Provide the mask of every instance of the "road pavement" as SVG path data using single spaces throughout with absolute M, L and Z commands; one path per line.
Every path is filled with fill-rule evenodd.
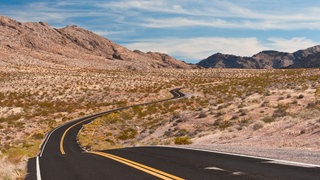
M 94 152 L 87 152 L 80 148 L 77 142 L 77 134 L 83 125 L 90 122 L 96 118 L 109 113 L 132 107 L 128 106 L 77 119 L 62 125 L 54 129 L 48 133 L 41 146 L 40 152 L 38 156 L 29 160 L 28 165 L 28 174 L 26 179 L 61 180 L 84 180 L 115 179 L 115 180 L 128 179 L 213 179 L 288 179 L 292 180 L 297 179 L 320 179 L 320 167 L 314 165 L 294 163 L 252 157 L 248 157 L 224 153 L 194 150 L 171 147 L 136 147 Z M 184 97 L 178 88 L 170 91 L 174 97 L 152 103 L 167 101 Z M 142 105 L 147 105 L 151 103 L 139 104 Z

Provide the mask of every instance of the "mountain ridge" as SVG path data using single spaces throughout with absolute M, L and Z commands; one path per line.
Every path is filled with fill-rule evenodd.
M 164 53 L 152 52 L 145 53 L 140 51 L 137 53 L 119 45 L 99 35 L 75 25 L 71 25 L 61 28 L 55 28 L 44 22 L 28 22 L 22 23 L 5 16 L 0 16 L 0 65 L 7 64 L 49 66 L 65 66 L 94 69 L 117 69 L 144 70 L 162 68 L 179 68 L 188 69 L 196 67 L 176 59 Z
M 283 52 L 272 50 L 265 50 L 260 52 L 256 54 L 251 57 L 245 57 L 227 54 L 217 53 L 212 55 L 205 59 L 204 59 L 196 64 L 200 66 L 206 68 L 233 68 L 256 69 L 273 69 L 296 68 L 316 68 L 320 67 L 320 44 L 303 50 L 299 50 L 293 53 Z

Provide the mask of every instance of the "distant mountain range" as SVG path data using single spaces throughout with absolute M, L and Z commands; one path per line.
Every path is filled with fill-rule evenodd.
M 162 68 L 183 68 L 185 69 L 197 67 L 195 65 L 191 65 L 181 61 L 162 53 L 154 52 L 145 53 L 138 50 L 132 51 L 94 33 L 74 25 L 58 29 L 52 27 L 46 23 L 42 22 L 32 22 L 22 23 L 4 16 L 0 16 L 0 66 L 9 65 L 32 65 L 50 67 L 59 67 L 63 66 L 70 67 L 96 69 L 119 69 L 144 70 Z
M 236 68 L 259 69 L 270 69 L 293 68 L 320 68 L 320 45 L 303 50 L 299 50 L 293 53 L 282 52 L 274 51 L 263 51 L 251 57 L 244 57 L 232 55 L 217 53 L 205 59 L 200 61 L 197 65 L 202 67 L 209 68 Z
M 32 22 L 22 23 L 4 16 L 0 16 L 0 66 L 13 65 L 32 65 L 48 67 L 59 67 L 63 66 L 70 67 L 96 69 L 114 69 L 145 70 L 163 68 L 174 68 L 189 69 L 202 67 L 205 68 L 243 68 L 258 69 L 301 68 L 316 68 L 320 67 L 320 45 L 292 53 L 273 51 L 263 51 L 251 57 L 244 57 L 217 53 L 201 61 L 195 65 L 189 64 L 162 53 L 156 52 L 144 52 L 137 50 L 132 51 L 90 31 L 84 29 L 74 25 L 57 29 L 43 22 Z

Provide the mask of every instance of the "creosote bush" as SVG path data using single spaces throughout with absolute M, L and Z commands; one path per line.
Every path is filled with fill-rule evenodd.
M 192 144 L 191 140 L 187 137 L 176 137 L 174 140 L 174 144 L 181 145 L 183 145 Z
M 259 122 L 255 122 L 252 127 L 254 131 L 255 130 L 258 130 L 264 127 L 264 123 L 261 121 L 257 121 Z
M 266 123 L 270 123 L 275 121 L 275 118 L 273 117 L 268 116 L 266 117 L 265 117 L 261 120 Z
M 118 137 L 119 139 L 124 140 L 131 139 L 136 138 L 134 137 L 138 134 L 137 130 L 130 128 L 128 129 L 126 129 L 119 134 Z

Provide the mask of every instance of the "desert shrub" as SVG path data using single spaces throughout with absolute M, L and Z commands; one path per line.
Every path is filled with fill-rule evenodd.
M 219 127 L 221 130 L 224 130 L 232 125 L 233 124 L 229 121 L 225 121 L 227 120 L 220 122 Z
M 130 128 L 127 129 L 121 132 L 118 136 L 119 139 L 124 140 L 131 139 L 136 138 L 134 137 L 138 134 L 137 130 Z
M 207 117 L 207 114 L 204 112 L 202 110 L 198 116 L 198 118 L 203 118 Z
M 169 137 L 173 135 L 172 131 L 171 130 L 170 128 L 169 130 L 165 131 L 164 136 L 165 136 Z
M 177 137 L 174 139 L 174 143 L 178 145 L 182 145 L 191 144 L 192 143 L 191 140 L 187 137 Z
M 306 132 L 306 130 L 304 129 L 300 131 L 300 134 L 305 134 Z
M 8 159 L 11 163 L 16 164 L 20 162 L 21 162 L 22 158 L 24 157 L 26 153 L 25 152 L 22 148 L 11 148 L 10 150 L 9 148 L 8 155 Z
M 43 139 L 44 137 L 45 136 L 41 133 L 34 133 L 32 137 L 36 139 Z
M 304 97 L 305 96 L 301 94 L 296 98 L 299 99 L 303 99 Z
M 224 115 L 224 113 L 220 111 L 216 113 L 215 117 L 219 117 L 223 115 Z
M 238 108 L 244 108 L 245 106 L 245 104 L 241 103 L 238 105 Z
M 0 123 L 3 122 L 7 121 L 6 120 L 4 117 L 0 117 Z
M 222 119 L 218 119 L 214 121 L 213 125 L 215 126 L 219 126 L 219 125 L 222 121 Z
M 180 129 L 176 134 L 176 136 L 184 136 L 188 134 L 189 132 L 185 129 Z
M 277 117 L 282 117 L 287 115 L 286 108 L 287 110 L 287 106 L 280 106 L 279 104 L 278 109 L 275 110 L 272 116 L 272 117 L 276 118 Z
M 267 107 L 269 103 L 269 101 L 264 101 L 261 105 L 261 107 Z
M 133 117 L 132 113 L 123 111 L 120 113 L 120 117 L 125 120 L 129 120 L 133 118 Z
M 235 120 L 239 118 L 237 115 L 233 115 L 230 120 Z
M 244 116 L 247 115 L 247 110 L 243 109 L 239 109 L 240 116 Z
M 273 117 L 268 116 L 266 117 L 265 117 L 261 120 L 266 123 L 270 123 L 275 121 L 275 118 Z
M 113 145 L 115 145 L 115 143 L 112 139 L 106 138 L 105 141 Z
M 247 125 L 251 124 L 251 120 L 247 119 L 243 119 L 239 121 L 239 125 L 242 126 L 249 126 Z
M 264 91 L 264 96 L 270 96 L 271 95 L 270 91 L 266 91 L 265 93 Z
M 180 118 L 182 116 L 178 113 L 173 113 L 172 118 L 171 116 L 170 122 Z
M 252 126 L 253 130 L 257 130 L 263 128 L 264 124 L 265 123 L 261 121 L 257 121 L 259 122 L 254 123 L 253 128 Z
M 120 114 L 117 112 L 113 112 L 113 113 L 105 115 L 103 118 L 106 119 L 109 123 L 113 124 L 118 122 L 119 120 L 120 122 Z

